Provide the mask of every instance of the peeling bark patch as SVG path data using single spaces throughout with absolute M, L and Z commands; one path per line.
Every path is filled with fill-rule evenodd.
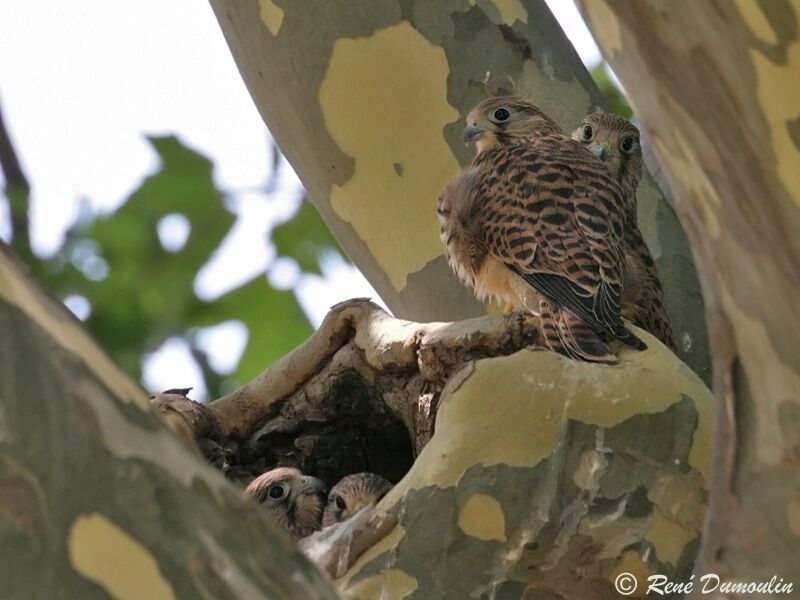
M 393 599 L 402 600 L 417 590 L 417 580 L 406 572 L 398 569 L 389 569 L 369 578 L 362 580 L 347 590 L 347 597 L 354 600 L 372 600 L 376 598 L 382 598 L 389 597 Z M 389 596 L 385 595 L 388 590 L 392 591 Z
M 637 330 L 646 340 L 650 348 L 643 352 L 620 350 L 620 365 L 614 367 L 576 362 L 547 351 L 522 351 L 510 356 L 477 361 L 474 371 L 457 390 L 443 392 L 436 423 L 436 433 L 421 453 L 404 480 L 386 496 L 386 506 L 399 500 L 404 490 L 421 488 L 430 485 L 445 487 L 455 485 L 467 469 L 476 464 L 487 466 L 503 463 L 511 466 L 532 467 L 552 453 L 567 419 L 606 428 L 614 427 L 633 417 L 660 413 L 688 398 L 696 405 L 698 423 L 691 441 L 688 465 L 698 469 L 707 482 L 710 466 L 712 396 L 707 388 L 676 359 L 672 353 L 650 336 Z M 514 413 L 517 417 L 510 421 L 506 415 Z
M 610 7 L 604 2 L 583 2 L 581 6 L 591 25 L 591 29 L 596 37 L 604 40 L 604 48 L 608 54 L 616 54 L 622 51 L 623 47 L 621 29 L 616 16 Z
M 778 39 L 776 33 L 772 27 L 762 7 L 759 3 L 752 0 L 736 0 L 735 3 L 742 19 L 757 39 L 770 45 L 774 45 L 778 43 Z
M 510 27 L 517 20 L 527 24 L 528 22 L 528 13 L 520 0 L 485 0 L 479 3 L 488 12 L 486 14 L 495 19 L 491 13 L 495 12 L 489 9 L 493 6 L 496 10 L 500 19 L 494 21 L 498 24 L 504 24 Z M 469 0 L 470 7 L 479 4 L 478 0 Z
M 284 15 L 283 9 L 276 5 L 273 0 L 259 0 L 260 16 L 262 20 L 272 35 L 276 36 L 279 32 L 283 23 Z
M 478 539 L 486 541 L 490 540 L 507 541 L 505 530 L 505 517 L 502 507 L 496 498 L 483 494 L 474 494 L 468 498 L 461 508 L 458 515 L 458 526 L 465 534 Z
M 787 190 L 797 191 L 800 187 L 800 171 L 797 167 L 800 162 L 800 150 L 790 132 L 789 124 L 800 119 L 800 85 L 787 85 L 787 81 L 800 81 L 800 41 L 794 41 L 786 50 L 786 64 L 776 64 L 754 49 L 750 53 L 757 80 L 756 91 L 759 107 L 769 127 L 776 164 L 777 175 Z M 800 194 L 794 193 L 792 197 L 796 205 L 800 205 Z
M 697 532 L 683 528 L 677 523 L 666 516 L 656 507 L 653 511 L 651 524 L 645 538 L 654 545 L 658 559 L 676 566 L 687 545 L 698 536 Z
M 365 38 L 336 40 L 319 95 L 319 101 L 327 129 L 339 147 L 355 160 L 353 177 L 342 186 L 334 185 L 330 195 L 331 206 L 340 218 L 350 223 L 366 244 L 395 289 L 399 291 L 405 287 L 408 275 L 421 269 L 433 258 L 442 253 L 435 212 L 436 195 L 460 168 L 443 136 L 443 126 L 458 119 L 458 113 L 447 101 L 448 64 L 442 49 L 431 44 L 406 20 Z M 398 180 L 393 163 L 402 163 L 406 175 Z
M 79 516 L 74 522 L 67 540 L 70 561 L 74 569 L 84 577 L 96 583 L 114 598 L 127 599 L 147 598 L 155 600 L 176 598 L 172 588 L 162 575 L 155 559 L 149 550 L 105 517 L 97 513 Z
M 617 565 L 609 575 L 609 582 L 614 583 L 619 575 L 626 573 L 632 574 L 636 579 L 637 582 L 645 582 L 652 573 L 652 571 L 635 550 L 629 550 L 623 553 Z M 645 598 L 644 592 L 631 597 Z

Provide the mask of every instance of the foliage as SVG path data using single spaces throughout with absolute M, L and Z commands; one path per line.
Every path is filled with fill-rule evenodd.
M 612 111 L 628 119 L 632 118 L 632 110 L 626 99 L 624 94 L 610 75 L 608 64 L 604 62 L 600 62 L 589 71 L 598 87 L 604 95 Z
M 224 194 L 215 186 L 211 161 L 184 146 L 174 137 L 154 137 L 149 140 L 162 162 L 159 170 L 144 181 L 115 213 L 85 218 L 71 228 L 61 249 L 50 259 L 33 258 L 31 267 L 60 299 L 76 293 L 89 300 L 92 310 L 84 324 L 106 350 L 136 379 L 141 378 L 141 357 L 158 349 L 168 339 L 176 335 L 186 341 L 204 376 L 209 395 L 213 398 L 248 380 L 305 339 L 312 329 L 293 292 L 273 289 L 263 274 L 214 300 L 206 301 L 196 295 L 193 284 L 199 270 L 208 263 L 237 219 L 227 208 Z M 320 273 L 318 256 L 339 247 L 310 203 L 304 200 L 295 218 L 276 228 L 274 240 L 280 255 L 295 258 L 304 272 Z M 215 372 L 197 341 L 199 329 L 216 325 L 233 319 L 243 322 L 249 333 L 246 347 L 234 373 L 228 375 Z M 160 220 L 169 215 L 183 215 L 191 229 L 184 245 L 172 253 L 162 245 L 157 230 Z

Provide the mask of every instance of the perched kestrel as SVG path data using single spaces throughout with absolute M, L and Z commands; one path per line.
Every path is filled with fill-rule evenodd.
M 326 527 L 346 520 L 363 507 L 371 504 L 375 504 L 392 488 L 392 484 L 379 475 L 368 473 L 358 473 L 344 477 L 330 491 L 322 519 L 322 526 Z
M 545 340 L 551 349 L 569 357 L 593 362 L 616 363 L 616 357 L 605 341 L 614 337 L 639 350 L 646 347 L 623 323 L 620 316 L 620 297 L 625 268 L 622 246 L 625 218 L 623 193 L 602 162 L 580 144 L 561 133 L 555 122 L 527 99 L 509 96 L 487 99 L 476 106 L 467 117 L 464 141 L 477 143 L 477 154 L 471 165 L 449 183 L 439 200 L 440 233 L 452 268 L 484 300 L 491 298 L 535 311 L 537 299 Z
M 664 295 L 655 264 L 638 226 L 637 217 L 636 191 L 642 172 L 642 156 L 638 129 L 626 119 L 612 113 L 596 113 L 587 116 L 572 133 L 572 138 L 582 144 L 600 158 L 620 185 L 625 203 L 626 219 L 623 237 L 623 250 L 625 257 L 626 269 L 621 298 L 621 315 L 652 334 L 673 350 L 677 349 L 664 304 Z
M 325 484 L 318 479 L 304 475 L 295 468 L 280 467 L 264 473 L 256 478 L 247 486 L 245 493 L 261 503 L 270 515 L 294 538 L 304 537 L 321 528 L 321 519 L 326 499 Z

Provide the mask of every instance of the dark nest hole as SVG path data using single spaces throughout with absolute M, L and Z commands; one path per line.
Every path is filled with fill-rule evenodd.
M 301 472 L 320 478 L 331 486 L 348 474 L 366 472 L 377 473 L 394 484 L 408 472 L 414 461 L 414 451 L 409 433 L 403 421 L 386 406 L 381 389 L 354 370 L 346 370 L 327 379 L 322 393 L 304 392 L 290 397 L 244 441 L 221 443 L 207 439 L 200 439 L 200 446 L 206 456 L 231 479 L 243 485 L 262 473 L 277 467 L 297 467 Z

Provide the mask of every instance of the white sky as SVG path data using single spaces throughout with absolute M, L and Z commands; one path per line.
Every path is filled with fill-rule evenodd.
M 330 257 L 323 262 L 324 277 L 300 276 L 290 261 L 274 262 L 275 250 L 264 241 L 273 225 L 288 218 L 298 206 L 303 188 L 284 159 L 279 168 L 277 189 L 269 194 L 265 189 L 272 163 L 270 137 L 244 86 L 208 3 L 201 0 L 140 0 L 136 2 L 110 2 L 106 0 L 3 0 L 0 4 L 0 96 L 5 120 L 33 189 L 31 212 L 32 238 L 36 251 L 44 255 L 55 253 L 83 203 L 99 211 L 113 211 L 158 165 L 144 135 L 173 134 L 214 161 L 216 184 L 232 197 L 238 222 L 212 261 L 201 270 L 195 282 L 196 293 L 205 298 L 216 297 L 270 268 L 270 282 L 277 286 L 292 287 L 313 324 L 318 324 L 331 305 L 350 296 L 378 297 L 356 269 Z M 205 397 L 202 380 L 183 342 L 174 338 L 144 360 L 145 384 L 150 390 L 194 386 L 193 398 Z M 214 364 L 229 370 L 237 362 L 245 343 L 243 325 L 231 322 L 207 331 L 202 338 Z M 573 3 L 567 0 L 547 1 L 586 64 L 596 64 L 601 56 Z M 183 232 L 179 218 L 163 224 L 159 232 L 167 244 L 179 245 Z M 0 209 L 0 236 L 7 239 L 10 229 L 7 211 Z M 68 303 L 79 313 L 80 299 Z

